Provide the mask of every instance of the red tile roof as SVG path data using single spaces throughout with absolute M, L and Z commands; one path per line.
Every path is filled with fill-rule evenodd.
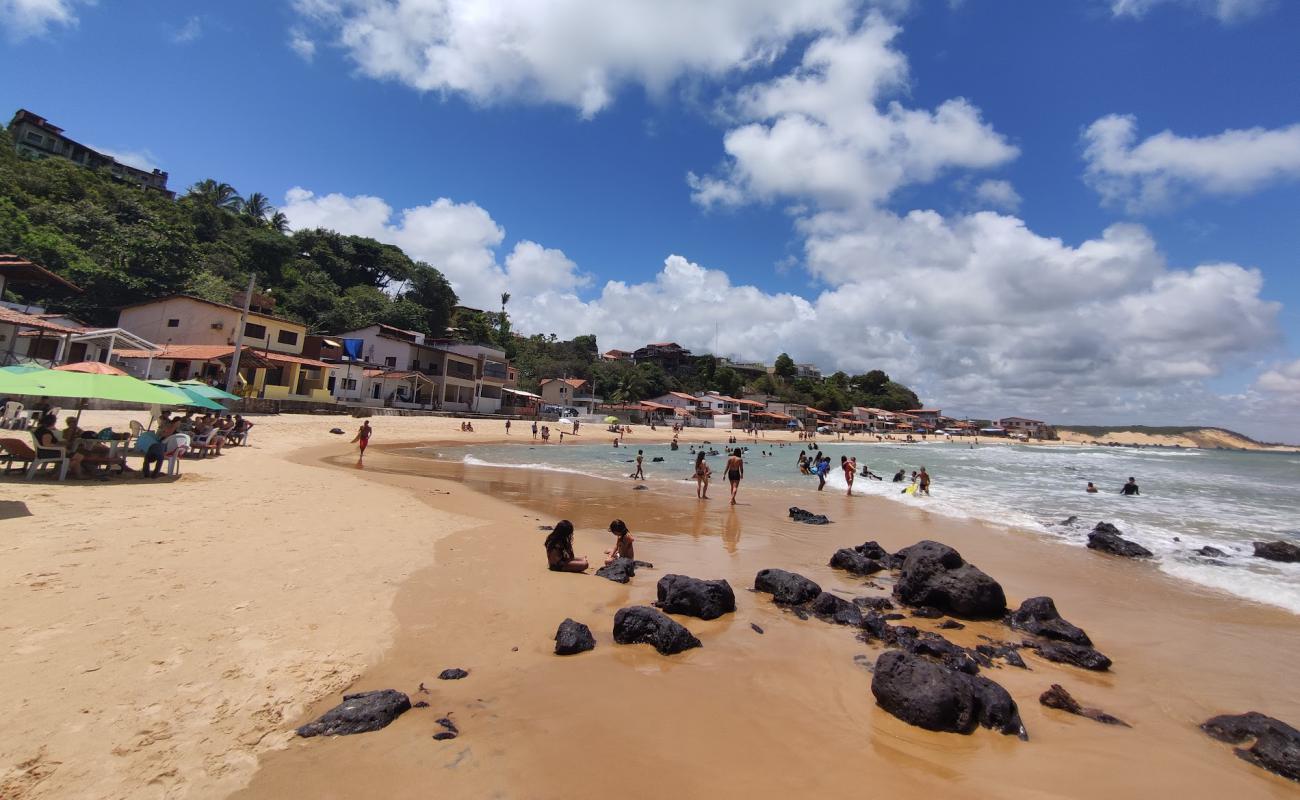
M 82 289 L 49 270 L 32 262 L 13 254 L 0 254 L 0 273 L 15 281 L 56 286 L 79 293 Z
M 70 327 L 49 322 L 38 316 L 19 312 L 0 306 L 0 323 L 37 329 L 61 335 L 85 333 L 84 329 Z

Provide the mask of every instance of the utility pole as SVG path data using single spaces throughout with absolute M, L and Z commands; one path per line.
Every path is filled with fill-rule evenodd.
M 255 273 L 250 278 L 240 319 L 230 368 L 227 375 L 225 392 L 233 393 L 239 366 L 247 317 L 249 313 L 255 285 Z

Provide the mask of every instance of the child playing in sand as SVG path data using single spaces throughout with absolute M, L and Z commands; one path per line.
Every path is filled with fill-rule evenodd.
M 615 545 L 613 549 L 605 553 L 608 557 L 605 563 L 607 565 L 619 558 L 634 560 L 634 554 L 633 539 L 625 523 L 620 519 L 615 519 L 610 523 L 609 531 L 617 536 Z
M 572 522 L 566 520 L 560 520 L 545 540 L 545 546 L 549 569 L 553 571 L 584 572 L 589 566 L 586 557 L 574 557 L 572 540 L 574 531 Z

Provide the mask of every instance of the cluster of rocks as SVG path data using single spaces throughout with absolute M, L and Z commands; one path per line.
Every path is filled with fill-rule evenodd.
M 626 584 L 634 577 L 638 568 L 647 569 L 653 569 L 653 564 L 645 561 L 622 558 L 616 558 L 608 564 L 596 570 L 595 575 L 618 583 Z
M 827 516 L 818 514 L 796 507 L 790 507 L 788 510 L 789 517 L 794 521 L 808 524 L 819 525 L 825 525 L 831 522 Z

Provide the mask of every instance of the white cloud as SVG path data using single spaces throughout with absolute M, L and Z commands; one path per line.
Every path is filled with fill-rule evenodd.
M 309 64 L 313 61 L 316 49 L 316 45 L 313 39 L 301 28 L 295 27 L 290 29 L 289 36 L 289 48 L 300 58 Z
M 175 30 L 172 36 L 172 41 L 177 44 L 186 44 L 194 41 L 201 37 L 203 30 L 203 25 L 201 17 L 197 16 L 192 16 L 187 19 L 185 23 Z
M 1018 151 L 981 119 L 978 109 L 962 98 L 946 100 L 933 111 L 909 109 L 897 102 L 883 103 L 885 95 L 907 87 L 908 71 L 905 58 L 890 46 L 900 29 L 872 14 L 856 32 L 821 36 L 806 49 L 799 67 L 791 74 L 742 90 L 734 102 L 734 113 L 743 124 L 727 132 L 723 140 L 728 159 L 718 176 L 687 176 L 696 202 L 706 207 L 786 196 L 811 199 L 824 206 L 867 207 L 883 202 L 902 185 L 932 181 L 947 169 L 993 167 L 1015 158 Z
M 1256 390 L 1276 394 L 1287 400 L 1292 404 L 1300 405 L 1300 359 L 1288 363 L 1279 365 L 1261 374 L 1255 385 Z
M 157 157 L 148 149 L 135 150 L 129 149 L 118 149 L 106 148 L 95 145 L 87 145 L 92 149 L 102 154 L 113 158 L 120 163 L 128 165 L 142 170 L 149 171 L 160 168 Z
M 998 210 L 1013 211 L 1019 208 L 1022 199 L 1011 183 L 1005 180 L 993 180 L 989 179 L 981 182 L 975 189 L 974 194 L 977 201 L 986 207 Z
M 478 0 L 295 0 L 295 8 L 304 20 L 329 30 L 369 77 L 395 80 L 419 90 L 462 94 L 480 103 L 520 99 L 569 105 L 589 117 L 608 106 L 622 84 L 637 84 L 660 94 L 685 75 L 717 77 L 772 61 L 795 36 L 844 28 L 852 19 L 859 4 L 853 0 L 714 0 L 708 3 L 685 0 L 506 0 L 486 5 Z
M 1261 15 L 1275 7 L 1275 0 L 1111 0 L 1111 8 L 1114 16 L 1121 17 L 1141 18 L 1159 5 L 1175 5 L 1187 8 L 1212 16 L 1225 23 L 1237 23 Z
M 67 27 L 75 26 L 78 22 L 77 5 L 93 5 L 96 0 L 0 0 L 0 27 L 5 29 L 7 37 L 12 41 L 21 41 L 27 38 L 41 36 L 47 33 L 50 28 L 58 26 Z
M 1107 203 L 1124 205 L 1131 213 L 1163 208 L 1194 195 L 1232 196 L 1250 193 L 1277 182 L 1300 179 L 1300 124 L 1278 129 L 1254 128 L 1228 131 L 1206 137 L 1184 137 L 1165 130 L 1138 143 L 1136 119 L 1132 116 L 1108 115 L 1092 123 L 1084 132 L 1086 170 L 1085 178 Z

